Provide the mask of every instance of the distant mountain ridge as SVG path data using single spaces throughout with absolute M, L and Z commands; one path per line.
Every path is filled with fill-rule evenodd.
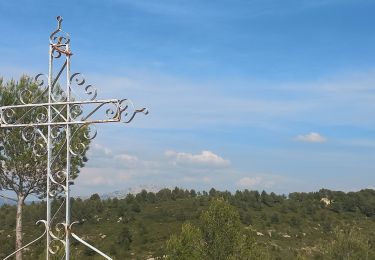
M 126 189 L 103 194 L 100 195 L 100 198 L 105 200 L 106 199 L 111 199 L 116 198 L 121 199 L 125 198 L 128 194 L 132 194 L 134 195 L 139 193 L 143 190 L 145 190 L 148 192 L 153 192 L 155 193 L 167 187 L 163 186 L 155 185 L 141 185 L 134 187 L 130 187 Z
M 0 196 L 0 206 L 6 204 L 11 205 L 15 205 L 16 203 L 15 201 L 7 198 L 3 197 Z
M 162 189 L 167 188 L 169 188 L 165 186 L 153 185 L 138 185 L 140 186 L 130 187 L 126 189 L 110 192 L 109 193 L 99 194 L 100 198 L 104 200 L 116 198 L 121 199 L 125 198 L 128 194 L 132 194 L 134 195 L 139 193 L 143 190 L 145 190 L 148 192 L 152 192 L 156 193 Z M 16 205 L 16 202 L 10 199 L 8 199 L 4 197 L 0 197 L 0 206 L 4 205 L 5 204 L 12 205 Z M 84 200 L 90 198 L 91 195 L 87 196 L 80 196 L 78 197 Z M 27 201 L 24 203 L 28 204 L 32 202 L 31 201 Z

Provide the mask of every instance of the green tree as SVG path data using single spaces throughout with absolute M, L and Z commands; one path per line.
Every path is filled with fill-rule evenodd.
M 356 259 L 374 259 L 375 255 L 370 255 L 370 244 L 368 239 L 357 230 L 354 226 L 350 228 L 346 228 L 341 231 L 338 227 L 334 231 L 334 239 L 329 243 L 325 246 L 327 254 L 326 254 L 329 259 L 339 259 L 343 260 Z
M 241 227 L 240 217 L 237 210 L 222 198 L 212 200 L 208 210 L 201 215 L 200 222 L 201 229 L 189 223 L 183 224 L 181 235 L 172 235 L 167 242 L 167 254 L 170 259 L 179 259 L 183 260 L 188 259 L 222 260 L 237 259 L 268 259 L 266 254 L 262 253 L 265 250 L 260 250 L 251 232 L 245 232 Z
M 205 251 L 208 257 L 206 258 L 218 260 L 225 259 L 234 254 L 238 246 L 241 227 L 240 217 L 237 210 L 228 203 L 222 199 L 213 200 L 208 210 L 202 214 L 201 218 L 203 235 L 205 242 Z
M 280 216 L 276 213 L 274 213 L 273 215 L 272 213 L 270 220 L 272 224 L 276 224 L 280 222 L 279 217 Z
M 201 230 L 193 225 L 189 223 L 182 224 L 182 232 L 178 235 L 172 235 L 167 242 L 167 253 L 168 259 L 179 260 L 197 260 L 204 259 L 204 254 L 203 250 L 204 242 Z
M 233 259 L 249 260 L 253 260 L 257 259 L 262 260 L 272 259 L 267 247 L 257 242 L 256 237 L 253 231 L 249 230 L 247 230 L 241 234 L 243 235 L 239 237 L 239 246 L 237 250 L 237 251 L 232 258 Z
M 36 134 L 33 138 L 33 133 L 31 128 L 22 129 L 18 128 L 1 128 L 0 133 L 0 158 L 1 162 L 0 169 L 0 190 L 9 190 L 15 192 L 17 199 L 16 226 L 16 249 L 21 248 L 23 239 L 22 230 L 22 215 L 24 202 L 27 197 L 32 194 L 41 198 L 45 197 L 47 179 L 46 168 L 46 159 L 43 155 L 46 149 L 41 148 L 45 144 L 43 138 Z M 37 84 L 30 78 L 26 76 L 22 76 L 18 82 L 12 80 L 6 83 L 0 78 L 0 106 L 4 106 L 20 104 L 19 95 L 23 93 L 22 97 L 23 103 L 48 102 L 46 91 L 41 90 Z M 46 110 L 43 106 L 35 109 L 18 108 L 4 112 L 2 118 L 3 122 L 12 123 L 22 119 L 22 122 L 43 122 L 47 117 Z M 53 175 L 64 170 L 66 163 L 66 153 L 56 153 L 65 144 L 64 133 L 64 127 L 54 129 L 56 138 L 52 149 L 56 159 L 51 167 Z M 76 178 L 79 172 L 79 168 L 82 167 L 87 159 L 85 155 L 88 149 L 89 140 L 87 140 L 84 147 L 77 156 L 72 156 L 71 161 L 71 179 Z M 73 133 L 71 145 L 72 148 L 78 147 L 77 143 L 81 143 L 88 131 L 87 125 L 81 128 L 77 127 L 71 127 Z M 53 93 L 57 96 L 61 95 L 61 90 L 58 86 L 54 86 Z M 61 110 L 61 114 L 65 114 L 67 109 L 58 104 L 55 109 Z M 47 127 L 38 127 L 40 132 L 47 136 Z M 17 260 L 23 259 L 21 250 L 16 256 Z M 22 136 L 30 137 L 28 143 L 23 140 Z M 52 118 L 59 118 L 59 115 L 53 113 Z M 78 115 L 82 112 L 77 110 L 75 115 Z M 59 178 L 56 174 L 55 178 Z
M 119 234 L 117 238 L 117 243 L 128 250 L 129 249 L 131 244 L 133 240 L 132 241 L 132 236 L 128 227 L 126 226 L 124 227 L 123 227 Z
M 134 202 L 131 207 L 132 211 L 137 213 L 141 212 L 141 208 L 139 203 L 138 202 Z

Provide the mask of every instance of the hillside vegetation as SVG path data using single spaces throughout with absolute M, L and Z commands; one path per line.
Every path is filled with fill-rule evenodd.
M 143 259 L 163 257 L 186 259 L 265 259 L 375 259 L 375 191 L 370 189 L 347 193 L 323 189 L 317 192 L 303 193 L 292 193 L 287 196 L 271 193 L 252 191 L 222 192 L 212 189 L 208 192 L 199 192 L 175 188 L 174 190 L 164 189 L 156 193 L 143 191 L 135 195 L 128 194 L 126 198 L 101 200 L 96 193 L 86 200 L 72 199 L 72 219 L 80 222 L 73 226 L 73 232 L 116 259 Z M 16 207 L 4 204 L 0 209 L 0 259 L 14 250 L 15 219 Z M 25 205 L 24 218 L 25 244 L 43 233 L 45 227 L 34 225 L 37 220 L 45 218 L 45 202 Z M 103 259 L 97 254 L 76 241 L 72 241 L 72 259 Z M 24 255 L 24 259 L 44 259 L 45 240 L 29 248 Z M 215 240 L 229 223 L 227 234 L 231 232 L 241 234 L 238 238 L 222 242 Z M 233 247 L 236 242 L 235 248 L 243 248 L 242 252 L 232 252 L 231 256 L 216 256 L 214 246 L 225 247 L 229 252 Z M 194 249 L 202 246 L 202 252 L 186 251 L 189 246 Z M 55 201 L 52 208 L 57 209 L 59 202 Z M 189 258 L 183 254 L 195 254 Z M 219 226 L 211 223 L 223 223 Z M 62 215 L 56 218 L 62 220 Z

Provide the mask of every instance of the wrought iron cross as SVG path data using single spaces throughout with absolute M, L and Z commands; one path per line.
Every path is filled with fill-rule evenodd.
M 43 74 L 39 74 L 34 78 L 39 89 L 24 89 L 19 94 L 19 104 L 0 107 L 0 127 L 5 128 L 22 127 L 22 138 L 26 141 L 33 141 L 34 145 L 33 150 L 36 155 L 47 157 L 46 220 L 40 220 L 36 223 L 44 223 L 46 229 L 42 235 L 5 258 L 7 259 L 46 236 L 47 243 L 46 254 L 47 260 L 58 253 L 61 248 L 65 248 L 65 260 L 70 259 L 70 236 L 109 260 L 111 258 L 73 233 L 72 227 L 76 222 L 71 222 L 70 187 L 72 183 L 71 160 L 83 153 L 88 149 L 87 145 L 91 139 L 96 138 L 96 129 L 92 127 L 97 123 L 122 122 L 127 123 L 131 122 L 137 113 L 148 113 L 145 108 L 135 109 L 131 101 L 127 99 L 109 99 L 103 100 L 97 99 L 97 91 L 93 86 L 88 84 L 80 73 L 71 73 L 71 59 L 70 36 L 61 30 L 62 16 L 57 16 L 57 29 L 50 35 L 49 54 L 49 69 L 47 85 Z M 51 202 L 61 191 L 65 199 L 55 213 L 51 212 Z M 65 222 L 58 223 L 53 227 L 56 214 L 62 209 L 65 203 Z M 63 169 L 57 169 L 56 164 L 63 156 L 66 163 Z M 82 139 L 73 143 L 72 139 L 77 138 L 79 132 Z M 87 98 L 81 98 L 78 93 L 80 89 Z M 30 121 L 30 117 L 34 117 L 36 121 Z M 65 90 L 61 87 L 66 84 Z

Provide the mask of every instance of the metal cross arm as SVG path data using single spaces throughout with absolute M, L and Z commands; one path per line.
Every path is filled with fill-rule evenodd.
M 72 180 L 76 175 L 72 166 L 72 160 L 87 152 L 89 141 L 97 136 L 94 124 L 116 122 L 130 123 L 138 113 L 148 114 L 146 108 L 136 109 L 130 99 L 97 99 L 97 90 L 92 85 L 88 84 L 80 73 L 71 74 L 71 61 L 70 36 L 61 30 L 62 17 L 57 16 L 57 29 L 50 35 L 49 54 L 49 68 L 48 77 L 41 74 L 37 75 L 33 84 L 28 84 L 17 93 L 18 97 L 17 102 L 0 107 L 0 128 L 21 128 L 21 136 L 23 140 L 32 144 L 32 148 L 35 155 L 46 161 L 45 179 L 46 183 L 46 202 L 47 206 L 46 219 L 36 221 L 45 225 L 45 231 L 39 237 L 20 248 L 4 259 L 8 259 L 20 251 L 46 237 L 46 260 L 50 259 L 54 256 L 61 258 L 62 253 L 66 260 L 70 259 L 70 238 L 72 237 L 85 246 L 93 250 L 107 259 L 112 259 L 92 245 L 88 243 L 73 232 L 72 227 L 76 222 L 71 222 L 70 187 Z M 51 204 L 58 194 L 63 194 L 64 200 L 56 211 L 52 212 Z M 66 213 L 64 220 L 59 221 L 57 216 L 62 213 Z
M 35 103 L 19 105 L 4 106 L 0 107 L 0 127 L 4 128 L 9 127 L 25 127 L 48 126 L 82 124 L 117 122 L 129 123 L 134 118 L 137 113 L 149 114 L 145 108 L 139 109 L 135 109 L 131 101 L 127 99 L 108 99 L 106 100 L 98 100 L 76 101 L 63 102 L 43 103 Z M 28 121 L 28 115 L 33 113 L 38 110 L 37 121 L 33 122 Z M 49 107 L 57 113 L 50 123 L 48 120 L 48 109 Z M 70 118 L 65 117 L 62 112 L 67 109 L 69 105 L 71 110 Z M 104 114 L 105 118 L 101 119 L 98 111 L 104 110 L 105 108 Z M 85 107 L 87 107 L 95 105 L 94 108 L 85 109 Z M 76 111 L 80 111 L 78 116 Z

